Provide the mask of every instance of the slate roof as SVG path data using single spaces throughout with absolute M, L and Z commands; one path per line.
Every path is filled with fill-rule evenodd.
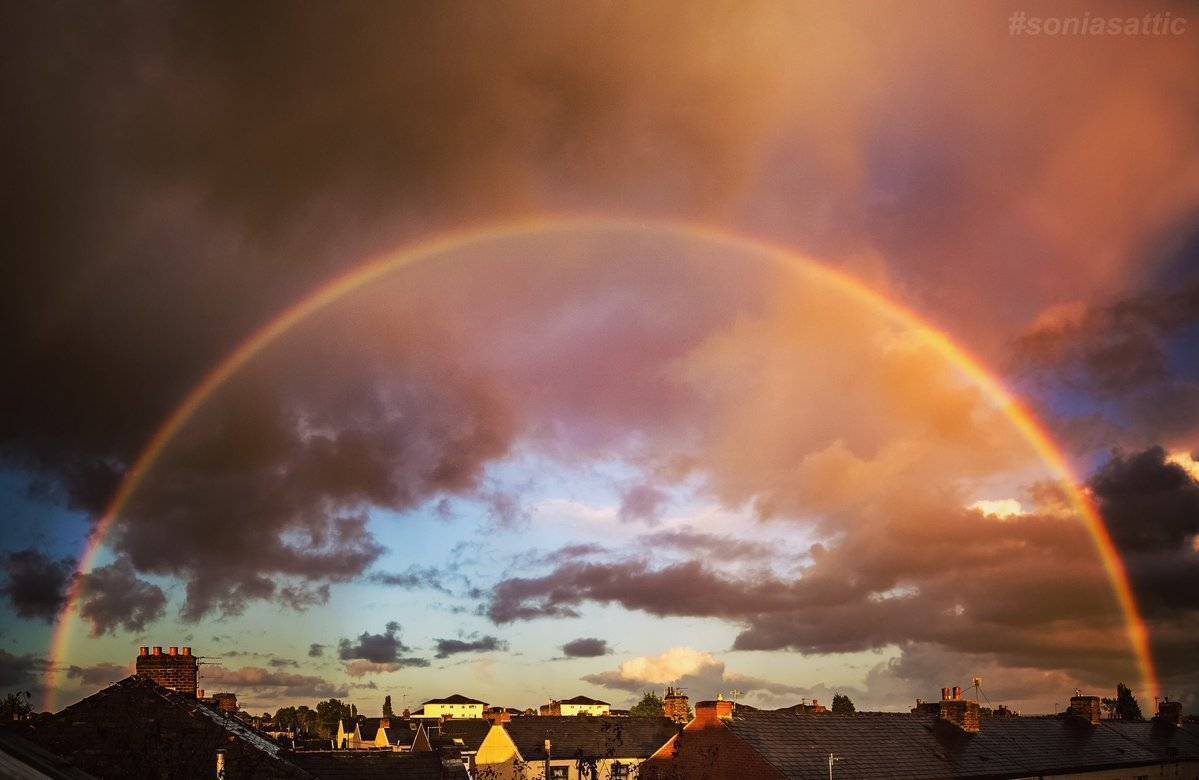
M 490 721 L 479 718 L 455 718 L 443 722 L 440 726 L 441 734 L 449 738 L 463 750 L 477 752 L 484 739 L 492 727 Z
M 423 702 L 424 705 L 433 704 L 474 704 L 485 705 L 486 702 L 464 696 L 460 694 L 454 694 L 444 698 L 433 699 Z
M 608 702 L 590 698 L 586 696 L 580 695 L 569 699 L 561 700 L 558 704 L 591 705 L 609 705 Z
M 16 780 L 95 780 L 94 776 L 77 768 L 68 760 L 42 748 L 18 735 L 11 727 L 0 727 L 0 777 Z
M 391 744 L 396 746 L 411 747 L 414 741 L 421 722 L 417 719 L 391 718 L 391 724 L 387 731 Z
M 358 722 L 359 732 L 362 740 L 372 742 L 375 740 L 383 718 L 375 718 L 363 718 Z
M 1106 721 L 1096 726 L 1065 718 L 1021 718 L 985 720 L 979 733 L 968 734 L 926 715 L 899 713 L 811 714 L 783 712 L 742 711 L 739 707 L 733 718 L 722 722 L 788 779 L 827 777 L 829 753 L 839 757 L 834 769 L 837 778 L 992 778 L 1106 769 L 1151 764 L 1165 760 L 1199 760 L 1199 738 L 1164 724 L 1139 724 Z
M 666 743 L 678 730 L 677 724 L 666 718 L 639 717 L 575 716 L 540 716 L 516 718 L 503 724 L 525 761 L 545 760 L 544 740 L 548 737 L 551 741 L 551 750 L 553 758 L 646 758 Z
M 461 761 L 444 759 L 435 753 L 402 753 L 386 751 L 349 750 L 296 753 L 288 756 L 288 760 L 303 770 L 310 776 L 319 780 L 388 778 L 392 780 L 467 780 L 467 774 Z
M 227 751 L 229 766 L 238 766 L 238 772 L 261 778 L 301 778 L 303 773 L 281 759 L 279 744 L 238 720 L 211 709 L 194 698 L 161 687 L 148 678 L 130 676 L 50 716 L 29 723 L 20 736 L 69 761 L 78 768 L 101 777 L 171 778 L 208 776 L 213 770 L 216 750 L 221 747 Z

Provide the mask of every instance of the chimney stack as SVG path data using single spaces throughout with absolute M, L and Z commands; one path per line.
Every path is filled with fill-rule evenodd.
M 139 656 L 149 656 L 149 646 L 139 646 Z
M 699 722 L 707 724 L 715 724 L 721 720 L 731 719 L 733 715 L 734 702 L 730 700 L 719 699 L 714 701 L 705 701 L 697 702 L 695 706 L 695 719 Z
M 1100 697 L 1092 695 L 1076 695 L 1071 697 L 1069 708 L 1067 713 L 1069 717 L 1094 725 L 1098 725 L 1100 721 Z
M 942 688 L 943 698 L 938 709 L 938 720 L 946 723 L 971 734 L 979 732 L 981 724 L 978 702 L 961 699 L 962 690 L 958 685 L 951 688 Z
M 1182 703 L 1177 701 L 1170 701 L 1167 697 L 1158 703 L 1158 710 L 1154 720 L 1157 722 L 1174 726 L 1180 726 L 1182 723 Z

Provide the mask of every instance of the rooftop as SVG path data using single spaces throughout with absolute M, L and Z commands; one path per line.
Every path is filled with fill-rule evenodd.
M 540 717 L 516 718 L 503 724 L 525 761 L 545 760 L 544 740 L 551 739 L 551 756 L 559 758 L 646 758 L 665 744 L 677 731 L 678 725 L 666 718 L 641 717 L 573 716 L 544 716 Z
M 828 754 L 836 754 L 838 778 L 988 777 L 1103 770 L 1121 766 L 1147 765 L 1164 760 L 1199 760 L 1199 735 L 1187 728 L 1148 722 L 1105 721 L 1096 726 L 1066 718 L 1019 718 L 987 720 L 980 732 L 970 735 L 926 715 L 895 713 L 818 714 L 742 711 L 739 707 L 732 718 L 721 722 L 788 778 L 812 777 L 827 773 Z

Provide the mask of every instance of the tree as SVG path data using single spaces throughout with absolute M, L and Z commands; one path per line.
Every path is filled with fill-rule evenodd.
M 332 738 L 337 734 L 339 720 L 353 718 L 355 713 L 353 705 L 344 704 L 338 699 L 332 698 L 325 701 L 319 702 L 316 707 L 316 729 L 318 734 L 323 737 Z
M 26 691 L 7 694 L 0 702 L 0 720 L 7 721 L 19 720 L 28 717 L 32 711 L 31 700 L 31 693 Z
M 1130 688 L 1122 682 L 1117 684 L 1117 693 L 1115 705 L 1115 711 L 1116 717 L 1122 720 L 1135 721 L 1143 721 L 1144 718 L 1140 708 Z
M 392 705 L 391 695 L 386 695 L 384 701 L 382 709 L 383 717 L 390 718 L 394 716 Z
M 646 692 L 640 701 L 630 709 L 630 716 L 653 717 L 659 717 L 663 715 L 663 701 L 654 692 Z
M 856 710 L 855 706 L 849 696 L 838 693 L 834 695 L 831 708 L 832 712 L 843 714 L 853 714 Z

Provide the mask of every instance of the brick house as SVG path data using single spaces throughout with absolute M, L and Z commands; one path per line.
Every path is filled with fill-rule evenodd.
M 610 703 L 581 695 L 569 699 L 559 700 L 553 700 L 539 708 L 539 714 L 543 716 L 568 716 L 585 715 L 602 716 L 610 714 Z

